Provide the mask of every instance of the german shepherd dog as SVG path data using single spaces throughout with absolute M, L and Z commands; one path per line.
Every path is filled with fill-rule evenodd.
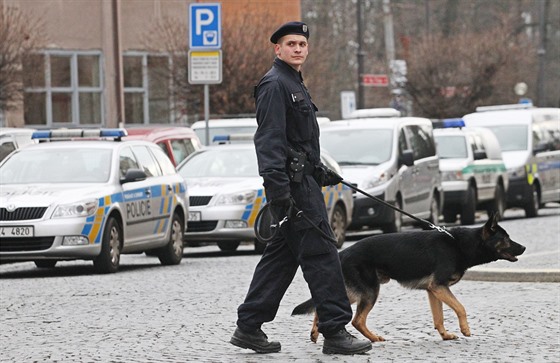
M 351 323 L 360 333 L 373 342 L 384 341 L 385 339 L 369 330 L 366 325 L 367 316 L 374 306 L 379 295 L 380 285 L 386 283 L 391 279 L 398 281 L 403 287 L 414 289 L 422 289 L 427 291 L 435 328 L 444 340 L 457 339 L 457 335 L 445 331 L 442 302 L 448 305 L 457 314 L 461 332 L 465 337 L 471 335 L 466 316 L 466 310 L 448 288 L 459 282 L 468 268 L 501 259 L 513 262 L 525 251 L 525 247 L 511 240 L 507 232 L 497 224 L 498 215 L 493 215 L 484 226 L 477 228 L 454 227 L 448 231 L 453 237 L 438 231 L 424 231 L 397 233 L 378 235 L 366 238 L 343 250 L 339 254 L 348 296 L 351 304 L 357 303 L 356 312 Z M 312 313 L 315 307 L 311 299 L 299 305 L 293 310 L 292 315 Z M 318 318 L 315 313 L 311 335 L 311 341 L 316 342 L 319 334 L 317 326 Z

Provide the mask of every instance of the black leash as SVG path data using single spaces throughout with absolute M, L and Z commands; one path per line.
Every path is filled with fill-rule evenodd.
M 386 206 L 419 222 L 430 228 L 446 234 L 452 238 L 454 238 L 444 227 L 438 226 L 426 220 L 417 217 L 379 198 L 369 194 L 366 192 L 343 180 L 342 179 L 341 183 L 358 192 Z

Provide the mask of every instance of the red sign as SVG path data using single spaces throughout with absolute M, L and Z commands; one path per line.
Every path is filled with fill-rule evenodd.
M 366 86 L 379 87 L 387 87 L 389 84 L 389 78 L 387 75 L 383 74 L 363 74 L 362 77 L 362 85 Z

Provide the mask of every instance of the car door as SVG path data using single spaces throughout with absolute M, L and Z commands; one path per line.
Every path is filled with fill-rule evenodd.
M 414 191 L 409 198 L 409 212 L 417 214 L 420 216 L 428 217 L 430 213 L 430 206 L 433 195 L 432 191 L 437 183 L 439 177 L 439 162 L 436 154 L 431 127 L 427 125 L 411 125 L 407 127 L 407 135 L 414 154 L 414 169 L 412 177 L 413 179 Z
M 402 196 L 402 209 L 411 212 L 410 208 L 414 207 L 415 188 L 414 183 L 414 175 L 416 168 L 415 164 L 411 166 L 401 165 L 398 170 L 399 176 L 399 189 Z M 399 133 L 398 148 L 399 158 L 405 150 L 411 150 L 412 148 L 409 142 L 408 130 L 405 127 L 400 129 Z

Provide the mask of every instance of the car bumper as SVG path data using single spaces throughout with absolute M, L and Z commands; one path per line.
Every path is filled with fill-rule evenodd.
M 444 195 L 444 206 L 450 205 L 463 204 L 467 201 L 468 182 L 464 181 L 451 181 L 447 182 L 442 182 L 442 187 Z
M 0 259 L 23 260 L 47 258 L 52 259 L 91 259 L 99 255 L 101 248 L 101 243 L 95 243 L 85 235 L 83 233 L 85 223 L 83 219 L 72 220 L 68 219 L 52 219 L 38 223 L 30 223 L 29 221 L 5 222 L 0 223 L 1 228 L 33 226 L 33 236 L 21 237 L 11 237 L 5 236 L 0 239 Z M 75 237 L 78 236 L 87 244 L 73 245 L 69 245 L 65 237 Z
M 253 240 L 255 236 L 253 227 L 259 207 L 248 208 L 245 206 L 227 206 L 222 207 L 211 207 L 201 208 L 191 207 L 189 212 L 200 216 L 200 220 L 189 220 L 187 231 L 184 236 L 186 242 L 205 242 L 228 241 L 236 241 Z
M 354 198 L 354 207 L 352 217 L 352 222 L 348 229 L 355 229 L 363 226 L 378 227 L 393 221 L 394 215 L 394 210 L 370 198 L 364 198 Z M 385 194 L 375 196 L 381 200 L 385 200 Z
M 508 189 L 507 194 L 507 204 L 508 208 L 513 207 L 522 207 L 528 203 L 528 201 L 532 200 L 532 186 L 528 184 L 527 177 L 517 178 L 511 178 L 510 176 Z

